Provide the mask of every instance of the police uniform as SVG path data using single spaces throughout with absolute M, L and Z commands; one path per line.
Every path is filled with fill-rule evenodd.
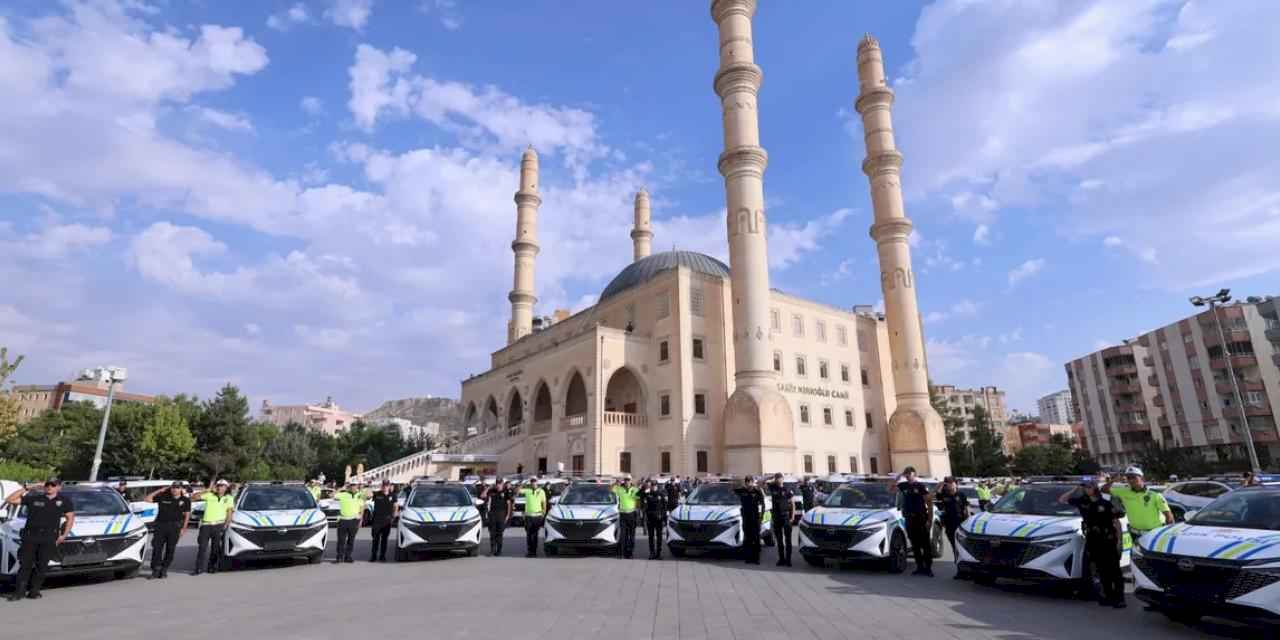
M 527 557 L 537 557 L 538 533 L 544 524 L 547 505 L 547 498 L 544 490 L 535 486 L 520 489 L 520 494 L 525 500 L 524 524 L 526 531 Z
M 762 521 L 764 505 L 764 496 L 758 487 L 742 486 L 735 490 L 741 501 L 741 524 L 743 536 L 743 553 L 748 564 L 760 564 L 761 543 L 760 530 Z
M 621 556 L 628 559 L 632 558 L 635 542 L 635 535 L 638 523 L 637 503 L 638 499 L 638 488 L 634 486 L 615 485 L 612 490 L 618 501 L 619 519 L 619 529 L 621 536 L 619 550 Z
M 358 532 L 363 514 L 365 499 L 363 492 L 359 490 L 349 490 L 345 489 L 334 494 L 339 503 L 339 517 L 337 525 L 337 542 L 335 563 L 348 562 L 353 562 L 352 554 L 356 536 Z
M 666 495 L 666 506 L 668 514 L 678 507 L 681 496 L 681 484 L 673 479 L 666 483 L 665 489 Z
M 29 492 L 22 497 L 21 504 L 26 508 L 27 520 L 22 531 L 22 538 L 18 554 L 20 568 L 14 584 L 13 600 L 24 596 L 38 598 L 45 579 L 49 560 L 56 554 L 57 540 L 61 532 L 62 520 L 66 515 L 74 513 L 74 506 L 70 498 L 60 493 L 51 499 L 42 491 Z
M 767 488 L 771 502 L 772 522 L 772 531 L 776 546 L 779 566 L 791 566 L 792 542 L 792 517 L 794 512 L 793 503 L 794 492 L 781 483 L 769 482 Z
M 802 508 L 806 512 L 815 507 L 815 492 L 813 484 L 807 481 L 800 484 L 800 488 L 802 500 Z
M 1128 524 L 1132 536 L 1135 540 L 1147 532 L 1165 524 L 1164 513 L 1170 511 L 1167 502 L 1163 495 L 1144 486 L 1143 490 L 1135 490 L 1128 486 L 1115 486 L 1110 488 L 1109 492 L 1112 497 L 1119 500 L 1128 519 Z
M 506 488 L 499 489 L 495 487 L 491 487 L 486 491 L 484 508 L 487 513 L 491 554 L 495 556 L 500 556 L 502 551 L 505 528 L 510 514 L 513 497 L 511 490 Z
M 193 576 L 207 571 L 216 572 L 222 556 L 226 524 L 229 513 L 234 507 L 234 498 L 229 494 L 218 496 L 214 491 L 207 491 L 202 496 L 202 500 L 205 504 L 197 539 L 197 556 Z
M 664 528 L 664 522 L 669 510 L 667 493 L 665 489 L 657 486 L 641 491 L 640 495 L 645 516 L 645 529 L 650 551 L 649 559 L 661 559 L 662 551 L 662 540 Z
M 1120 538 L 1114 523 L 1126 514 L 1118 500 L 1109 500 L 1099 497 L 1093 500 L 1084 494 L 1069 499 L 1069 503 L 1080 511 L 1086 536 L 1086 552 L 1097 572 L 1102 589 L 1100 604 L 1110 604 L 1114 606 L 1124 606 L 1124 587 L 1120 564 L 1121 559 Z
M 916 574 L 932 575 L 932 551 L 930 540 L 932 525 L 932 501 L 927 486 L 917 481 L 904 481 L 899 483 L 898 490 L 902 496 L 902 510 L 916 565 Z
M 985 512 L 990 509 L 992 496 L 992 490 L 988 487 L 984 485 L 978 485 L 975 489 L 977 496 L 979 505 L 979 509 Z
M 961 524 L 968 516 L 968 509 L 969 505 L 967 497 L 957 490 L 953 493 L 948 493 L 940 487 L 934 499 L 935 507 L 940 509 L 940 517 L 948 540 L 955 556 L 956 554 L 955 533 Z
M 167 578 L 167 571 L 173 560 L 176 546 L 191 509 L 191 499 L 184 495 L 175 497 L 169 489 L 152 499 L 158 510 L 153 527 L 151 567 L 153 578 Z
M 373 510 L 371 525 L 372 544 L 370 562 L 379 561 L 385 562 L 389 537 L 393 522 L 397 502 L 395 494 L 379 491 L 372 496 Z

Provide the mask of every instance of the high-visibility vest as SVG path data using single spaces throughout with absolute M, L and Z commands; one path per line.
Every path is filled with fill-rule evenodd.
M 612 490 L 617 499 L 619 512 L 624 513 L 631 513 L 636 511 L 638 490 L 634 487 L 615 486 Z
M 229 495 L 225 495 L 219 496 L 214 493 L 210 492 L 203 495 L 203 500 L 205 507 L 202 515 L 201 524 L 220 524 L 226 521 L 228 513 L 234 506 L 234 498 Z
M 362 493 L 356 492 L 340 491 L 334 496 L 339 502 L 339 515 L 340 519 L 354 519 L 359 517 L 364 505 L 364 497 Z
M 526 488 L 521 490 L 521 495 L 525 500 L 525 514 L 530 515 L 540 515 L 544 513 L 546 509 L 546 495 L 545 491 L 539 488 L 530 489 Z

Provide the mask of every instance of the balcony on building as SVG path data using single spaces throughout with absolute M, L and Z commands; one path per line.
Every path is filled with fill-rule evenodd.
M 1254 366 L 1257 366 L 1258 362 L 1255 354 L 1236 354 L 1231 356 L 1231 364 L 1233 368 L 1237 369 Z M 1210 359 L 1210 367 L 1215 370 L 1220 369 L 1226 369 L 1227 365 L 1225 359 L 1220 356 Z
M 646 405 L 642 386 L 637 377 L 629 368 L 623 367 L 613 373 L 606 387 L 605 405 L 602 415 L 602 424 L 606 426 L 623 427 L 647 427 L 649 417 L 642 410 Z
M 1159 380 L 1157 375 L 1152 374 L 1148 376 L 1147 381 L 1148 384 L 1153 387 L 1159 387 Z
M 1266 339 L 1273 343 L 1280 343 L 1280 320 L 1265 318 L 1265 335 Z

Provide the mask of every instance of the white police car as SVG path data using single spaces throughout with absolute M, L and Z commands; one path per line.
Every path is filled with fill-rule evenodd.
M 602 549 L 616 553 L 619 542 L 619 514 L 616 497 L 608 484 L 581 482 L 571 485 L 549 510 L 545 519 L 544 536 L 544 548 L 547 555 L 557 555 L 561 549 L 588 550 Z
M 144 497 L 159 489 L 166 489 L 172 486 L 173 480 L 127 480 L 124 495 L 135 515 L 142 520 L 149 529 L 154 526 L 154 521 L 158 513 L 158 505 L 146 502 Z M 104 483 L 108 487 L 111 483 Z
M 1062 481 L 1025 484 L 1013 488 L 987 511 L 972 516 L 963 522 L 956 533 L 958 573 L 970 576 L 979 584 L 990 584 L 1001 578 L 1036 581 L 1073 583 L 1080 595 L 1096 596 L 1101 589 L 1086 553 L 1082 518 L 1077 508 L 1059 501 L 1062 495 L 1079 487 L 1079 483 Z M 1127 529 L 1127 520 L 1122 519 L 1123 539 L 1121 567 L 1129 566 L 1131 542 Z
M 223 570 L 247 560 L 270 558 L 304 558 L 312 565 L 320 560 L 327 543 L 328 523 L 316 500 L 302 483 L 265 482 L 245 484 L 240 490 L 233 515 L 224 539 L 224 549 L 221 561 Z
M 1216 499 L 1181 523 L 1165 526 L 1148 532 L 1134 545 L 1132 570 L 1136 588 L 1135 595 L 1172 619 L 1192 623 L 1205 615 L 1247 622 L 1280 625 L 1280 487 L 1249 487 L 1235 490 Z
M 743 541 L 741 509 L 741 502 L 731 482 L 712 482 L 700 485 L 692 491 L 682 503 L 668 515 L 667 530 L 668 546 L 673 556 L 682 557 L 690 550 L 709 551 L 723 550 L 736 551 L 741 549 Z M 771 503 L 766 493 L 765 502 L 765 511 L 760 529 L 760 535 L 764 546 L 772 546 L 772 533 Z
M 441 482 L 417 482 L 413 484 L 398 521 L 395 556 L 397 561 L 404 561 L 421 552 L 463 552 L 468 556 L 475 556 L 478 550 L 482 526 L 481 516 L 469 491 L 462 484 Z
M 805 513 L 799 526 L 798 551 L 809 565 L 823 567 L 826 559 L 849 562 L 870 561 L 882 563 L 889 572 L 900 573 L 906 569 L 910 546 L 900 506 L 900 499 L 888 481 L 851 481 L 836 487 L 823 503 Z M 935 509 L 931 552 L 935 558 L 942 556 L 942 528 Z
M 97 485 L 63 486 L 59 494 L 71 500 L 76 516 L 71 531 L 49 564 L 48 575 L 111 574 L 120 579 L 131 577 L 137 573 L 146 555 L 150 539 L 147 529 L 142 520 L 132 513 L 128 504 L 114 488 Z M 0 577 L 11 584 L 19 570 L 18 551 L 27 517 L 23 507 L 9 509 L 0 527 Z

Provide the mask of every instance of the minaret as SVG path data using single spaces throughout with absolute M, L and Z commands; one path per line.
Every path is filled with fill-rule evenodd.
M 923 477 L 943 478 L 951 473 L 943 421 L 930 403 L 925 353 L 908 238 L 914 225 L 905 215 L 899 173 L 904 158 L 896 149 L 891 119 L 891 109 L 895 93 L 886 85 L 882 54 L 877 41 L 868 34 L 859 44 L 857 57 L 860 91 L 855 107 L 862 117 L 866 154 L 862 169 L 869 179 L 874 215 L 870 233 L 877 246 L 882 292 L 884 297 L 897 405 L 890 418 L 889 443 L 893 469 L 899 471 L 910 465 Z
M 711 14 L 719 29 L 719 66 L 713 86 L 722 103 L 724 147 L 717 166 L 725 181 L 729 251 L 731 270 L 735 385 L 726 407 L 724 431 L 724 471 L 734 474 L 796 469 L 795 439 L 789 404 L 777 389 L 777 376 L 773 369 L 769 316 L 769 283 L 763 187 L 763 175 L 768 155 L 760 145 L 757 115 L 757 94 L 762 81 L 762 71 L 754 62 L 751 21 L 757 6 L 756 0 L 712 0 Z
M 651 228 L 651 220 L 650 201 L 646 190 L 642 187 L 636 194 L 634 204 L 634 226 L 630 235 L 633 240 L 634 254 L 634 260 L 637 261 L 651 254 L 651 240 L 653 236 Z
M 532 332 L 533 306 L 537 300 L 534 291 L 534 262 L 539 250 L 537 239 L 537 213 L 541 200 L 538 194 L 538 156 L 530 146 L 522 155 L 519 188 L 514 197 L 517 207 L 517 217 L 516 236 L 511 245 L 514 255 L 514 279 L 513 288 L 508 297 L 512 307 L 511 319 L 508 329 L 508 345 Z

